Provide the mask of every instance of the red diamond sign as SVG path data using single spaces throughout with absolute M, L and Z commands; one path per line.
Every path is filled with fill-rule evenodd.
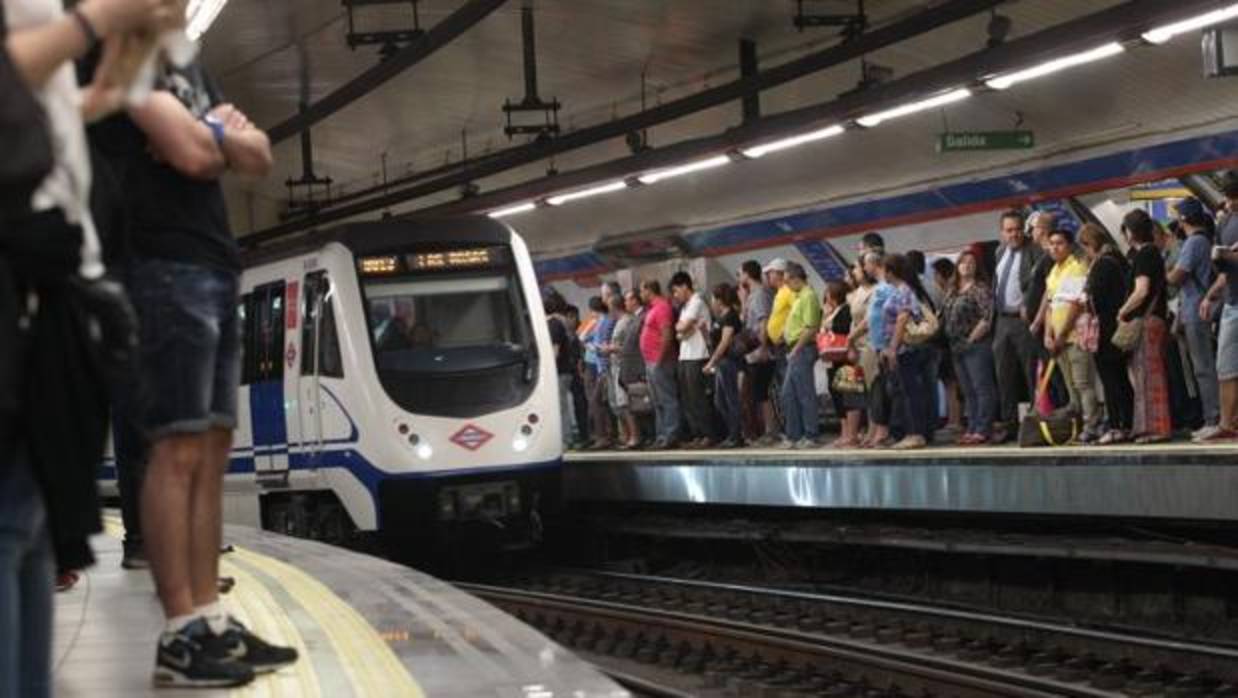
M 476 451 L 493 438 L 492 434 L 472 424 L 467 424 L 457 432 L 451 436 L 449 440 L 461 447 L 471 451 Z

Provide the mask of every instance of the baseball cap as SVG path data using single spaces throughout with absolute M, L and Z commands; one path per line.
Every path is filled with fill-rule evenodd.
M 1209 215 L 1202 203 L 1197 199 L 1193 197 L 1188 197 L 1179 202 L 1175 208 L 1180 218 L 1193 225 L 1204 225 L 1204 222 Z
M 781 272 L 786 272 L 788 263 L 784 258 L 775 258 L 765 265 L 762 270 L 765 273 L 776 271 Z

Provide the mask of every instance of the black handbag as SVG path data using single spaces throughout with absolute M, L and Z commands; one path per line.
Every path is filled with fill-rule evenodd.
M 52 143 L 44 111 L 17 71 L 2 43 L 0 43 L 0 116 L 0 150 L 4 155 L 0 160 L 0 219 L 27 213 L 32 194 L 51 171 L 54 163 Z M 0 40 L 7 35 L 2 3 L 0 3 Z
M 1076 440 L 1080 431 L 1081 421 L 1076 414 L 1065 412 L 1056 412 L 1048 416 L 1043 416 L 1035 412 L 1035 406 L 1048 388 L 1051 377 L 1056 366 L 1056 360 L 1051 360 L 1040 381 L 1033 405 L 1032 413 L 1023 418 L 1019 426 L 1018 441 L 1020 447 L 1064 446 Z

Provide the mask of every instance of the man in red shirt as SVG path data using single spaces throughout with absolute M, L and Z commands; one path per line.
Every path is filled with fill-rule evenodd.
M 677 444 L 680 419 L 675 370 L 677 356 L 674 350 L 674 325 L 672 309 L 668 300 L 662 295 L 660 285 L 656 280 L 647 280 L 642 282 L 640 289 L 641 298 L 647 309 L 640 337 L 640 348 L 646 367 L 647 378 L 655 413 L 656 437 L 652 447 L 656 450 L 672 448 Z

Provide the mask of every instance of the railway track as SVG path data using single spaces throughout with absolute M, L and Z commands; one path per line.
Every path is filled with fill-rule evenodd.
M 515 588 L 462 584 L 463 588 L 508 610 L 595 663 L 640 695 L 751 696 L 782 698 L 813 696 L 860 696 L 868 698 L 906 696 L 1158 696 L 1178 698 L 1238 698 L 1238 649 L 1076 627 L 1009 617 L 901 603 L 615 573 L 561 572 L 528 578 Z

